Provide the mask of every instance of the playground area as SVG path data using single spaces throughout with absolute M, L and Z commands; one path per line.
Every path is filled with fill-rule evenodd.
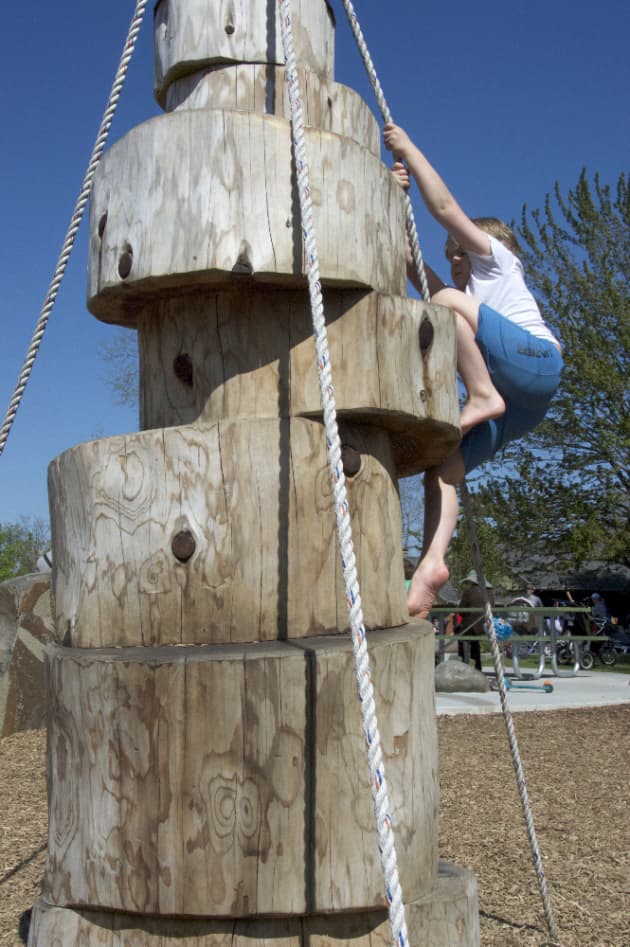
M 516 714 L 516 726 L 551 897 L 563 947 L 621 947 L 630 943 L 629 880 L 630 873 L 630 829 L 625 806 L 630 758 L 627 736 L 630 726 L 630 705 L 624 704 Z M 549 944 L 532 865 L 502 719 L 496 712 L 438 715 L 441 796 L 440 815 L 440 857 L 471 869 L 479 881 L 481 947 L 526 947 Z M 26 916 L 37 897 L 44 867 L 46 835 L 45 770 L 45 732 L 33 730 L 0 740 L 0 947 L 21 947 L 20 919 L 24 933 Z
M 47 465 L 51 571 L 0 583 L 0 777 L 0 945 L 39 947 L 504 947 L 629 945 L 627 780 L 630 697 L 627 676 L 603 687 L 603 699 L 589 701 L 578 672 L 618 662 L 607 635 L 545 621 L 544 609 L 519 596 L 493 620 L 475 525 L 467 475 L 541 420 L 559 383 L 564 335 L 553 332 L 524 279 L 516 234 L 497 218 L 469 218 L 429 161 L 392 117 L 352 6 L 343 2 L 384 124 L 351 85 L 334 80 L 336 16 L 330 3 L 218 4 L 205 0 L 158 0 L 153 9 L 153 95 L 163 114 L 143 119 L 104 148 L 147 3 L 139 0 L 67 235 L 0 436 L 2 454 L 88 202 L 87 309 L 98 321 L 137 334 L 139 429 L 106 434 L 90 416 L 90 441 L 73 437 Z M 433 699 L 447 632 L 431 620 L 462 502 L 482 604 L 455 597 L 462 614 L 482 608 L 495 673 L 468 683 L 493 693 Z M 424 474 L 424 551 L 405 593 L 401 478 Z M 439 229 L 455 289 L 424 264 L 408 187 L 412 180 Z M 566 509 L 544 502 L 545 519 L 572 535 L 581 502 Z M 561 485 L 572 489 L 573 432 L 565 459 L 557 461 Z M 581 465 L 587 511 L 601 470 Z M 472 649 L 457 612 L 450 620 L 465 658 Z M 524 472 L 538 509 L 550 493 Z M 508 685 L 516 713 L 519 750 L 504 693 Z M 510 563 L 511 538 L 496 561 Z M 591 451 L 606 462 L 603 437 Z M 97 402 L 75 378 L 81 400 Z M 481 669 L 479 633 L 473 655 Z
M 550 675 L 537 679 L 518 679 L 509 670 L 505 680 L 509 691 L 509 705 L 512 712 L 529 711 L 549 711 L 625 704 L 630 711 L 629 673 L 608 673 L 604 671 L 578 671 L 574 677 L 558 677 Z M 472 692 L 440 693 L 436 694 L 436 711 L 438 715 L 499 713 L 501 709 L 499 694 L 495 689 L 486 693 Z M 484 667 L 484 672 L 492 681 L 492 667 L 488 663 Z M 630 664 L 624 663 L 623 667 L 630 673 Z

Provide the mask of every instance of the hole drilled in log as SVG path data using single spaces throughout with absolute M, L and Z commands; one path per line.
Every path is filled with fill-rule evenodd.
M 344 474 L 348 478 L 356 477 L 360 470 L 362 461 L 361 454 L 354 448 L 349 445 L 342 445 L 341 450 L 341 456 Z
M 193 387 L 193 366 L 192 361 L 189 355 L 183 352 L 174 358 L 173 365 L 174 374 L 181 382 L 189 387 Z
M 107 210 L 101 216 L 99 220 L 98 227 L 98 234 L 99 238 L 102 238 L 104 233 L 108 217 Z
M 118 272 L 121 279 L 124 279 L 128 277 L 131 271 L 133 263 L 133 251 L 130 245 L 128 243 L 119 258 L 118 267 Z
M 434 334 L 434 330 L 433 325 L 429 318 L 424 318 L 421 323 L 419 331 L 419 343 L 421 352 L 424 357 L 433 342 Z

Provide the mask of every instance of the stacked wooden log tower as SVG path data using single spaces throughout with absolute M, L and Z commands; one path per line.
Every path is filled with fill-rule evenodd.
M 34 909 L 30 945 L 167 945 L 211 947 L 246 938 L 270 944 L 390 942 L 329 480 L 292 163 L 282 51 L 274 1 L 159 0 L 155 12 L 155 92 L 166 113 L 139 126 L 111 148 L 99 166 L 91 208 L 89 310 L 104 321 L 138 328 L 141 372 L 141 433 L 82 443 L 50 464 L 56 642 L 49 651 L 49 849 L 42 897 Z M 353 91 L 333 82 L 334 21 L 325 1 L 295 0 L 294 19 L 325 303 L 359 571 L 410 938 L 414 947 L 479 943 L 475 882 L 466 871 L 437 866 L 438 787 L 431 627 L 406 616 L 397 475 L 435 463 L 459 438 L 454 370 L 454 327 L 450 314 L 405 297 L 403 197 L 380 158 L 380 130 L 366 105 Z

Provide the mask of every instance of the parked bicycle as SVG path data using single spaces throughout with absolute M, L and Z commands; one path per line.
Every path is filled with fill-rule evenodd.
M 601 636 L 602 641 L 588 641 L 580 643 L 579 656 L 580 667 L 584 670 L 589 670 L 593 668 L 596 657 L 604 666 L 613 666 L 616 662 L 618 656 L 613 643 L 610 639 L 610 633 L 613 627 L 609 620 L 582 613 L 567 616 L 561 635 Z M 560 636 L 557 643 L 557 659 L 559 663 L 566 664 L 575 663 L 576 644 L 569 639 L 564 640 Z

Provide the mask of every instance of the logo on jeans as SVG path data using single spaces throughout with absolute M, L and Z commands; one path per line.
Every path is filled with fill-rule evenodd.
M 552 356 L 552 352 L 547 349 L 540 350 L 529 345 L 519 345 L 517 348 L 518 353 L 529 357 L 548 358 Z

